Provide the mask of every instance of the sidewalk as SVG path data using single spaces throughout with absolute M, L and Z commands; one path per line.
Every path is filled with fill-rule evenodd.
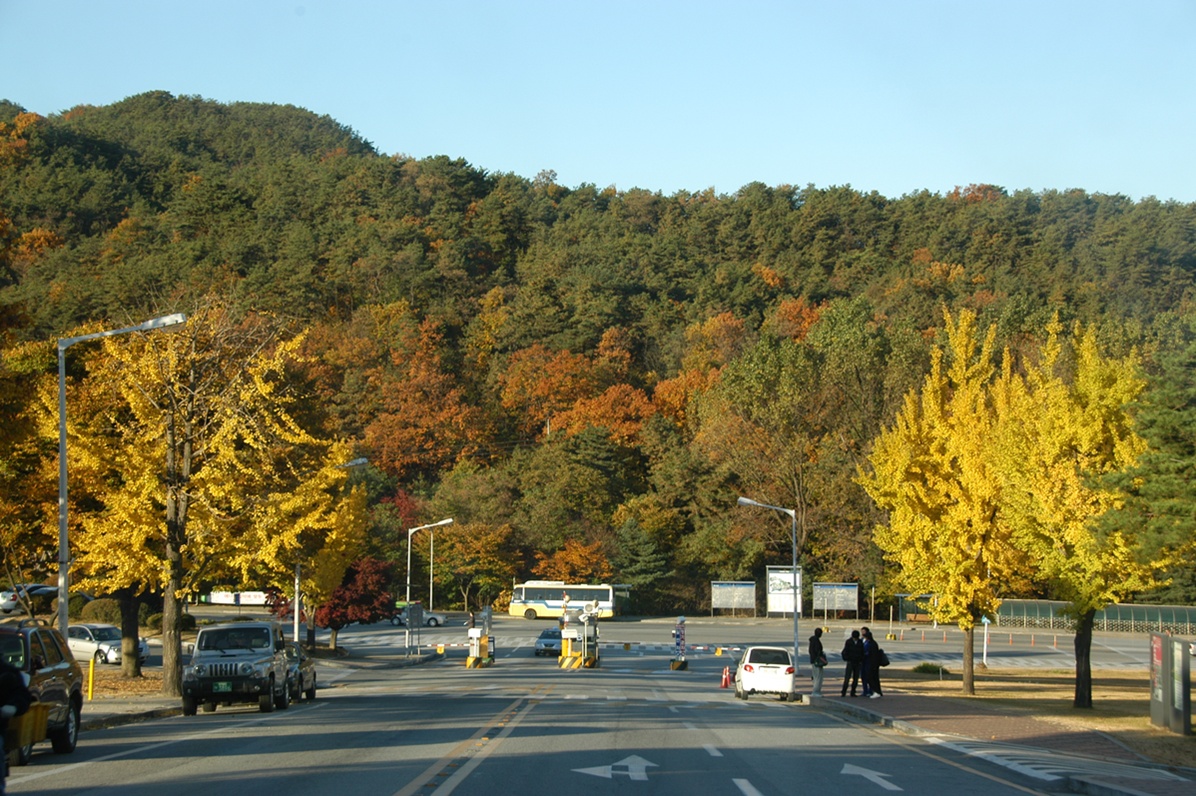
M 806 700 L 815 706 L 888 727 L 908 735 L 945 737 L 950 740 L 973 741 L 1022 747 L 1031 752 L 1048 752 L 1075 756 L 1092 762 L 1092 773 L 1066 775 L 1072 792 L 1103 796 L 1190 796 L 1196 792 L 1196 769 L 1173 771 L 1145 762 L 1135 753 L 1104 733 L 1060 725 L 1029 714 L 990 709 L 983 704 L 946 697 L 905 694 L 887 685 L 885 695 L 879 699 L 828 696 Z M 1137 767 L 1127 776 L 1095 770 L 1110 762 Z

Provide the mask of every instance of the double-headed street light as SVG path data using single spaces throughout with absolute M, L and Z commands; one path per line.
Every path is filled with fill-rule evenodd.
M 186 314 L 177 313 L 148 320 L 138 325 L 68 338 L 62 338 L 57 341 L 58 373 L 59 443 L 59 530 L 58 617 L 59 630 L 65 638 L 68 629 L 69 567 L 67 457 L 66 387 L 65 378 L 65 351 L 72 345 L 94 339 L 176 326 L 186 322 Z
M 405 600 L 406 604 L 407 620 L 405 624 L 405 646 L 410 649 L 410 640 L 411 612 L 410 608 L 411 592 L 411 555 L 412 537 L 417 531 L 448 525 L 454 522 L 453 518 L 447 518 L 437 522 L 408 529 L 406 587 Z
M 800 676 L 799 649 L 798 579 L 797 570 L 797 534 L 796 511 L 792 509 L 764 504 L 748 498 L 740 496 L 737 501 L 737 505 L 765 508 L 780 512 L 789 515 L 792 521 L 791 531 L 792 537 L 792 563 L 794 658 L 795 672 Z

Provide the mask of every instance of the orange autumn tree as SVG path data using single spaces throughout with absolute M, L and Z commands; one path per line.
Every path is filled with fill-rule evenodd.
M 365 439 L 379 466 L 389 474 L 402 479 L 419 472 L 435 472 L 477 452 L 482 435 L 481 413 L 468 403 L 454 376 L 442 367 L 440 351 L 441 334 L 435 321 L 428 319 L 419 324 L 417 339 L 411 352 L 395 352 L 391 367 L 374 369 L 369 378 L 369 387 L 378 402 L 380 411 L 365 429 Z
M 633 445 L 637 443 L 643 423 L 655 413 L 652 403 L 643 391 L 626 384 L 618 384 L 609 388 L 597 397 L 579 399 L 572 408 L 558 416 L 558 425 L 567 433 L 572 435 L 591 427 L 607 428 L 611 440 L 621 445 Z
M 559 580 L 568 583 L 601 583 L 609 581 L 613 574 L 613 569 L 605 553 L 601 542 L 595 542 L 588 545 L 576 539 L 566 540 L 564 547 L 551 554 L 540 552 L 535 553 L 537 563 L 533 568 L 533 573 L 549 580 Z
M 514 413 L 520 430 L 530 435 L 551 433 L 552 416 L 567 410 L 579 399 L 591 397 L 596 389 L 592 363 L 585 356 L 565 350 L 554 351 L 538 343 L 510 355 L 506 370 L 499 377 L 501 406 L 506 410 Z

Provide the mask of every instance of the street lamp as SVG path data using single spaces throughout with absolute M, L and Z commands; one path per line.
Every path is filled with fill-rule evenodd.
M 59 524 L 58 623 L 60 632 L 66 637 L 69 622 L 68 613 L 69 567 L 67 457 L 66 389 L 65 378 L 65 351 L 72 345 L 94 339 L 176 326 L 185 323 L 186 315 L 181 312 L 144 321 L 138 325 L 68 338 L 62 338 L 57 341 L 58 373 L 59 443 Z
M 792 521 L 791 531 L 792 537 L 792 571 L 793 593 L 793 609 L 794 659 L 795 672 L 800 676 L 799 649 L 798 580 L 797 571 L 797 527 L 795 510 L 761 503 L 745 497 L 740 496 L 737 501 L 738 505 L 764 508 L 774 510 L 789 515 Z
M 407 551 L 406 590 L 405 596 L 407 619 L 405 626 L 406 647 L 410 648 L 410 623 L 411 613 L 410 609 L 411 593 L 411 555 L 412 537 L 417 531 L 448 525 L 454 522 L 453 518 L 447 518 L 437 522 L 409 529 L 407 533 L 408 538 Z

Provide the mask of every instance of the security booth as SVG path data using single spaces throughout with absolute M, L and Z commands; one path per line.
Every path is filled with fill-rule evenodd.
M 488 605 L 481 613 L 479 622 L 477 615 L 473 615 L 473 625 L 467 628 L 469 647 L 469 653 L 466 664 L 467 668 L 478 668 L 493 665 L 494 661 L 494 642 L 492 634 L 492 611 Z
M 599 661 L 599 619 L 597 603 L 590 603 L 580 608 L 567 608 L 561 617 L 561 654 L 559 658 L 560 668 L 595 668 Z

